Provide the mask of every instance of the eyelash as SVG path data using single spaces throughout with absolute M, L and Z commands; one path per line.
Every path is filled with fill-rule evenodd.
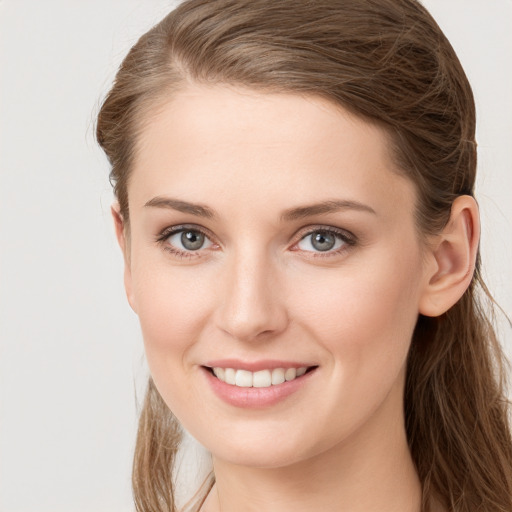
M 357 238 L 351 233 L 347 231 L 332 227 L 318 226 L 307 226 L 298 236 L 298 240 L 295 242 L 290 250 L 297 251 L 301 250 L 296 248 L 298 244 L 309 236 L 319 233 L 327 235 L 332 235 L 337 239 L 342 241 L 343 245 L 339 248 L 335 250 L 319 251 L 302 251 L 308 254 L 308 258 L 323 258 L 336 256 L 345 252 L 357 244 Z M 182 259 L 200 257 L 201 248 L 196 251 L 183 251 L 166 242 L 173 235 L 189 231 L 198 233 L 202 235 L 214 245 L 218 245 L 213 242 L 212 237 L 209 232 L 198 226 L 190 225 L 177 225 L 165 229 L 157 235 L 156 242 L 162 245 L 163 249 L 169 252 L 175 257 Z

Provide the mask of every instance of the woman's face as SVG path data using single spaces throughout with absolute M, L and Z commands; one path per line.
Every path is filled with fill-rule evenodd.
M 130 231 L 125 251 L 127 257 L 126 284 L 129 301 L 140 319 L 149 366 L 159 393 L 185 427 L 220 460 L 261 467 L 277 467 L 312 458 L 342 445 L 373 442 L 394 427 L 403 428 L 402 403 L 405 362 L 426 279 L 414 217 L 415 192 L 412 183 L 394 172 L 384 131 L 319 98 L 288 94 L 267 94 L 221 86 L 191 86 L 164 105 L 144 127 L 129 185 Z

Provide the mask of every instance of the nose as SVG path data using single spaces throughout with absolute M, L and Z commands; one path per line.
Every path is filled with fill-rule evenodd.
M 283 295 L 283 290 L 279 285 L 281 276 L 276 264 L 272 264 L 264 252 L 254 250 L 233 255 L 220 277 L 224 281 L 220 287 L 219 306 L 217 310 L 217 326 L 231 337 L 241 341 L 253 341 L 273 338 L 285 330 L 288 324 L 288 316 Z

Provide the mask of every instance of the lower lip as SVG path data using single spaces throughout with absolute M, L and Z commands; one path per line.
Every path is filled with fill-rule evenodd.
M 309 381 L 312 376 L 316 371 L 316 368 L 310 371 L 302 376 L 278 385 L 271 386 L 263 388 L 251 387 L 241 387 L 228 384 L 220 380 L 216 377 L 206 368 L 202 367 L 202 370 L 215 394 L 225 402 L 233 406 L 243 408 L 265 408 L 277 404 L 296 392 Z

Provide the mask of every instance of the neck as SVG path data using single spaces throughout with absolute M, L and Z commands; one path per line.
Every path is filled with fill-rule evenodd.
M 202 510 L 206 512 L 237 512 L 241 510 L 252 512 L 304 512 L 314 510 L 329 512 L 419 512 L 421 508 L 421 486 L 408 448 L 403 418 L 401 394 L 392 395 L 372 417 L 348 439 L 326 451 L 306 460 L 282 467 L 274 468 L 244 467 L 213 457 L 216 482 Z M 395 414 L 391 414 L 390 408 L 395 409 Z

